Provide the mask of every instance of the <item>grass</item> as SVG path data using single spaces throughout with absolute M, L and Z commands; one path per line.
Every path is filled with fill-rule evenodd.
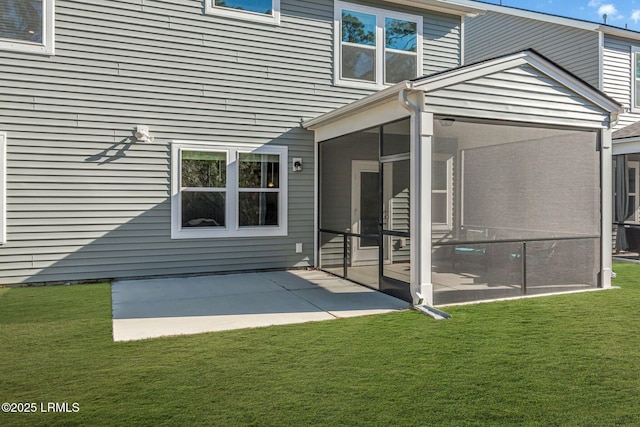
M 78 402 L 78 413 L 0 413 L 0 425 L 128 425 L 254 425 L 401 426 L 408 425 L 465 426 L 517 425 L 542 426 L 609 426 L 640 425 L 640 265 L 617 264 L 616 290 L 448 308 L 453 319 L 439 322 L 413 311 L 331 321 L 121 343 L 111 341 L 110 289 L 108 284 L 28 288 L 0 289 L 0 402 Z

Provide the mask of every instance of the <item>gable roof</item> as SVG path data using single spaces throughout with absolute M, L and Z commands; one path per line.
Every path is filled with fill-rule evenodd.
M 313 129 L 325 125 L 342 118 L 346 115 L 353 114 L 387 102 L 398 97 L 401 91 L 418 91 L 431 92 L 478 78 L 525 65 L 529 65 L 560 84 L 572 92 L 589 101 L 601 109 L 610 113 L 612 122 L 617 121 L 617 117 L 623 110 L 622 105 L 601 91 L 590 85 L 533 50 L 528 50 L 509 54 L 458 67 L 433 74 L 402 82 L 315 118 L 303 122 L 303 127 Z
M 494 12 L 519 17 L 546 22 L 585 30 L 592 31 L 635 40 L 640 40 L 640 32 L 613 26 L 580 19 L 561 16 L 542 12 L 538 12 L 510 6 L 505 6 L 492 4 L 479 1 L 468 1 L 464 3 L 475 3 L 480 5 L 489 12 Z

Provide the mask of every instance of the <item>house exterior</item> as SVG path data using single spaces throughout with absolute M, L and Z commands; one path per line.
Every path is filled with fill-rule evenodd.
M 500 282 L 507 296 L 610 286 L 610 260 L 603 249 L 611 238 L 601 234 L 601 220 L 611 222 L 602 208 L 611 204 L 599 187 L 611 184 L 608 176 L 610 135 L 619 113 L 619 104 L 532 51 L 520 52 L 462 68 L 464 18 L 484 12 L 484 5 L 444 0 L 309 1 L 119 0 L 104 3 L 73 0 L 7 1 L 2 3 L 0 33 L 0 283 L 37 283 L 294 268 L 318 267 L 418 303 L 439 303 L 495 297 L 487 291 Z M 512 219 L 497 217 L 496 206 L 508 207 L 508 198 L 536 194 L 535 203 L 559 203 L 544 188 L 566 178 L 549 173 L 542 163 L 528 170 L 518 190 L 484 172 L 495 167 L 491 159 L 504 154 L 506 177 L 522 169 L 513 156 L 537 151 L 541 159 L 567 159 L 567 153 L 580 153 L 592 167 L 587 177 L 580 174 L 585 216 L 582 228 L 571 227 L 563 211 L 540 233 L 529 234 Z M 532 284 L 532 274 L 573 259 L 576 253 L 586 254 L 585 268 L 553 283 Z M 544 90 L 548 99 L 533 98 L 516 107 L 510 99 L 519 93 L 523 99 Z M 502 82 L 518 75 L 522 86 L 501 89 Z M 472 271 L 475 293 L 459 288 Z M 524 212 L 529 226 L 538 226 L 544 219 Z M 550 114 L 544 107 L 548 101 L 564 105 Z M 450 288 L 463 297 L 437 299 Z M 475 141 L 478 130 L 494 138 Z M 464 249 L 478 259 L 463 260 Z M 550 178 L 533 185 L 540 175 Z
M 621 129 L 640 120 L 640 97 L 636 93 L 640 88 L 636 89 L 635 64 L 636 52 L 640 52 L 640 33 L 603 24 L 589 22 L 510 7 L 485 4 L 486 13 L 465 20 L 464 58 L 467 63 L 474 62 L 520 50 L 533 49 L 586 82 L 620 102 L 626 109 L 613 129 Z
M 466 61 L 476 61 L 496 55 L 501 55 L 515 50 L 532 48 L 621 103 L 625 109 L 614 128 L 613 141 L 613 154 L 621 156 L 614 167 L 620 174 L 614 191 L 618 197 L 614 209 L 616 243 L 615 250 L 640 249 L 640 200 L 637 183 L 640 183 L 640 139 L 638 139 L 637 124 L 640 118 L 640 33 L 612 26 L 497 5 L 485 5 L 487 12 L 465 20 L 464 56 Z

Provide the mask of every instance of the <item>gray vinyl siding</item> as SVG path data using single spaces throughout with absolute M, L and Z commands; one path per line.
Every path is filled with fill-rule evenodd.
M 7 242 L 0 247 L 0 283 L 41 282 L 185 274 L 309 266 L 313 264 L 314 218 L 314 156 L 313 133 L 300 128 L 301 120 L 314 117 L 367 95 L 373 91 L 333 86 L 333 2 L 329 0 L 294 1 L 282 0 L 282 23 L 276 26 L 203 14 L 203 0 L 114 0 L 107 2 L 57 0 L 56 5 L 56 55 L 51 57 L 0 51 L 0 131 L 7 133 Z M 171 240 L 171 189 L 170 142 L 174 140 L 275 144 L 288 146 L 288 169 L 293 157 L 303 158 L 303 172 L 289 172 L 288 237 Z M 459 64 L 460 18 L 398 6 L 404 12 L 424 13 L 425 72 L 436 72 Z M 132 129 L 139 124 L 148 125 L 155 139 L 152 143 L 132 142 Z M 386 2 L 366 2 L 371 6 L 397 7 Z M 294 253 L 297 242 L 303 243 L 303 254 Z
M 464 53 L 465 63 L 473 63 L 486 59 L 528 49 L 533 49 L 595 87 L 600 87 L 599 74 L 599 37 L 597 32 L 585 30 L 537 20 L 493 12 L 489 12 L 483 15 L 465 19 L 465 28 Z
M 496 119 L 546 124 L 558 124 L 591 128 L 606 127 L 607 114 L 600 108 L 585 103 L 583 98 L 555 81 L 545 76 L 532 67 L 527 65 L 471 80 L 428 93 L 425 98 L 427 111 L 435 113 L 456 116 L 467 116 L 471 110 L 474 118 Z
M 632 78 L 632 56 L 631 52 L 633 47 L 640 47 L 640 41 L 632 41 L 625 39 L 605 35 L 604 39 L 603 58 L 603 88 L 604 92 L 623 105 L 627 111 L 621 115 L 618 123 L 615 129 L 619 129 L 634 123 L 640 120 L 640 112 L 635 112 L 631 110 L 632 103 L 631 99 L 633 87 Z

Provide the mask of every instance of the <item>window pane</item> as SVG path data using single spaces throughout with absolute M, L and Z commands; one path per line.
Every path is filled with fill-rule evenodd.
M 385 55 L 385 68 L 386 72 L 385 79 L 386 83 L 396 83 L 405 80 L 416 78 L 417 60 L 416 62 L 417 57 L 413 54 L 405 54 L 394 52 L 387 52 Z
M 255 154 L 239 153 L 239 188 L 279 188 L 279 155 Z
M 628 170 L 628 192 L 633 193 L 637 192 L 636 191 L 636 169 L 630 167 Z
M 416 52 L 417 42 L 417 28 L 416 23 L 397 19 L 387 18 L 385 20 L 385 44 L 386 48 L 414 52 Z
M 241 10 L 265 14 L 272 15 L 272 0 L 215 0 L 215 5 L 221 7 L 225 7 L 233 9 Z
M 239 195 L 239 226 L 246 226 L 278 225 L 278 203 L 279 193 L 275 192 L 241 192 Z
M 0 38 L 12 39 L 37 43 L 42 43 L 43 40 L 42 35 L 43 19 L 42 14 L 42 0 L 0 0 Z
M 432 223 L 437 224 L 447 224 L 447 193 L 432 193 Z
M 638 79 L 640 79 L 640 53 L 635 53 L 635 57 L 636 65 L 635 70 L 637 80 Z
M 182 228 L 189 228 L 208 227 L 225 226 L 226 196 L 225 192 L 198 192 L 182 191 Z
M 640 107 L 640 79 L 637 79 L 635 83 L 635 92 L 636 96 L 635 97 L 635 105 L 636 107 Z
M 343 45 L 342 50 L 342 77 L 350 79 L 364 80 L 368 81 L 375 82 L 375 50 L 351 46 Z
M 342 41 L 344 42 L 361 44 L 371 46 L 375 46 L 376 38 L 376 16 L 353 11 L 343 10 L 342 13 Z
M 182 151 L 181 178 L 181 187 L 205 187 L 222 188 L 226 187 L 226 153 L 214 152 Z
M 447 161 L 432 161 L 432 190 L 440 190 L 447 191 Z

